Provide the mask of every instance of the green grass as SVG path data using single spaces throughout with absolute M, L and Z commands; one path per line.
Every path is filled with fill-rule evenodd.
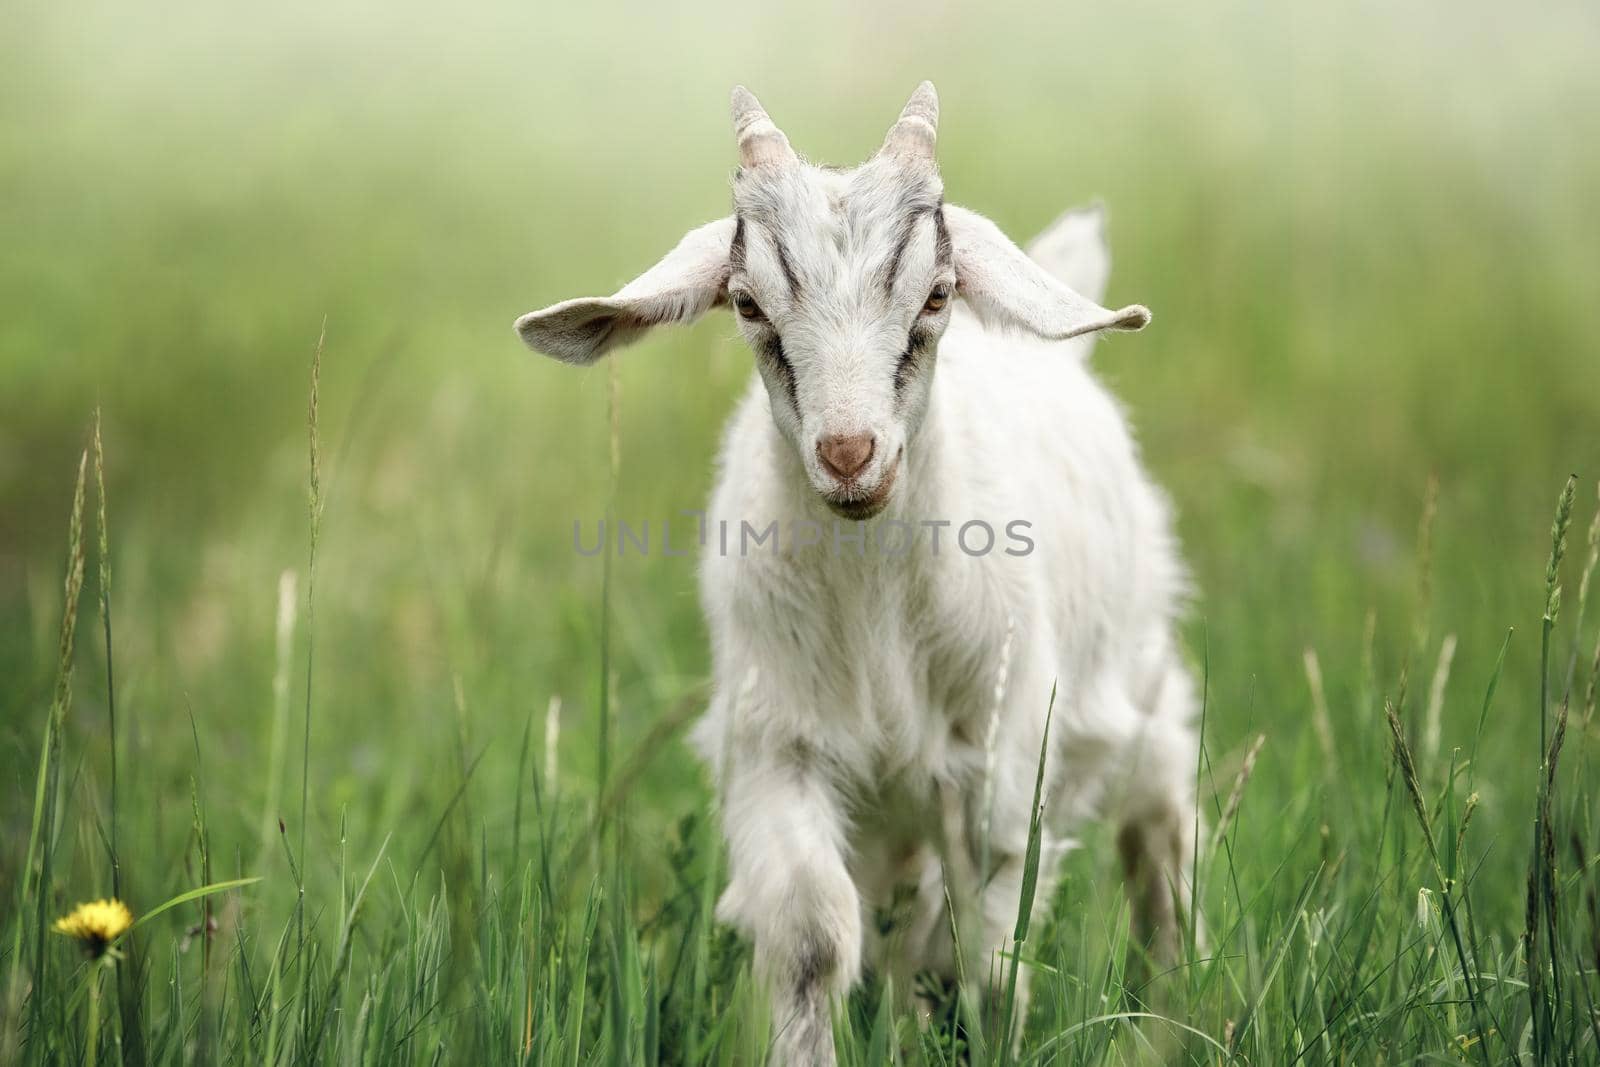
M 1600 273 L 1591 208 L 1600 173 L 1599 25 L 1586 7 L 1554 5 L 1536 22 L 1484 4 L 1442 23 L 1369 5 L 1303 14 L 1234 3 L 1201 12 L 848 8 L 563 11 L 279 8 L 275 11 L 8 8 L 0 32 L 0 744 L 0 1063 L 82 1063 L 103 1062 L 753 1063 L 768 1035 L 745 944 L 711 919 L 722 861 L 705 777 L 680 737 L 703 703 L 707 656 L 690 559 L 575 557 L 572 520 L 667 518 L 704 501 L 720 426 L 751 365 L 724 319 L 656 338 L 604 371 L 577 372 L 528 357 L 509 332 L 514 315 L 567 295 L 610 290 L 727 203 L 726 89 L 750 83 L 800 148 L 842 162 L 868 152 L 918 79 L 937 81 L 947 192 L 1025 238 L 1068 205 L 1102 195 L 1112 209 L 1113 299 L 1154 308 L 1152 329 L 1102 344 L 1095 363 L 1127 403 L 1152 469 L 1173 494 L 1199 593 L 1185 636 L 1206 688 L 1201 794 L 1214 843 L 1197 872 L 1208 942 L 1146 989 L 1104 831 L 1068 859 L 1047 920 L 1024 929 L 1017 966 L 1034 969 L 1021 1063 L 1598 1062 L 1594 653 L 1600 638 L 1600 578 L 1591 578 L 1600 458 Z M 952 1018 L 972 1063 L 1003 1060 L 1002 1024 L 954 998 L 923 1032 L 870 980 L 839 1018 L 843 1063 L 954 1062 Z M 46 928 L 76 902 L 115 893 L 145 917 L 110 970 Z M 317 485 L 308 508 L 307 400 L 318 350 Z M 1564 559 L 1552 554 L 1552 505 L 1574 473 Z M 254 881 L 157 908 L 195 888 Z

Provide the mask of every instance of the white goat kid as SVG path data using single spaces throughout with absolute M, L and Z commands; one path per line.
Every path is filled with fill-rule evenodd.
M 938 106 L 931 84 L 921 85 L 873 159 L 851 171 L 804 163 L 747 90 L 732 94 L 740 157 L 732 216 L 691 231 L 664 259 L 612 297 L 571 300 L 522 317 L 516 327 L 531 348 L 583 365 L 651 328 L 731 303 L 759 370 L 728 428 L 708 522 L 763 531 L 776 520 L 780 546 L 707 553 L 701 585 L 714 648 L 715 697 L 694 738 L 716 774 L 732 874 L 717 913 L 753 939 L 757 967 L 772 989 L 776 1060 L 785 1064 L 833 1063 L 829 1005 L 859 977 L 864 955 L 905 990 L 918 970 L 956 975 L 945 888 L 950 887 L 967 973 L 997 981 L 1020 899 L 1035 777 L 1053 687 L 1057 694 L 1046 759 L 1046 829 L 1036 902 L 1050 901 L 1058 859 L 1085 818 L 1115 817 L 1138 938 L 1169 959 L 1176 955 L 1195 834 L 1193 687 L 1173 636 L 1185 582 L 1164 497 L 1145 475 L 1121 412 L 1085 364 L 1093 331 L 1142 328 L 1147 310 L 1099 306 L 1109 267 L 1099 212 L 1070 214 L 1042 237 L 1030 259 L 983 216 L 945 203 L 934 156 Z M 981 531 L 1006 529 L 1002 549 Z

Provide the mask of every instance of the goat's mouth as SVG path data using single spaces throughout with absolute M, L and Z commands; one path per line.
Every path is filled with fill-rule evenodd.
M 825 504 L 837 515 L 848 520 L 861 521 L 875 517 L 887 506 L 896 478 L 903 453 L 902 449 L 875 486 L 868 492 L 861 492 L 854 483 L 849 483 L 832 492 L 822 494 Z

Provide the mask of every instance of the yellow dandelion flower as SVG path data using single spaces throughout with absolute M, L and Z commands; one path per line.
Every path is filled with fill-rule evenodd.
M 87 954 L 93 958 L 102 957 L 113 942 L 132 925 L 133 917 L 127 905 L 117 899 L 105 899 L 78 905 L 69 915 L 56 920 L 54 931 L 78 939 Z

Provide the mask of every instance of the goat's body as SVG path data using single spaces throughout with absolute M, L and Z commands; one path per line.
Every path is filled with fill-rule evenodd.
M 754 382 L 732 419 L 707 520 L 733 531 L 727 552 L 707 554 L 701 589 L 714 643 L 715 698 L 695 737 L 720 779 L 733 874 L 719 913 L 751 934 L 776 983 L 817 975 L 835 993 L 856 979 L 865 947 L 871 964 L 903 979 L 923 968 L 954 975 L 945 886 L 956 896 L 969 972 L 987 976 L 1015 920 L 1037 763 L 1054 686 L 1046 783 L 1047 828 L 1038 902 L 1048 900 L 1056 860 L 1082 819 L 1111 813 L 1125 822 L 1124 861 L 1131 873 L 1146 851 L 1167 880 L 1190 853 L 1195 742 L 1189 726 L 1193 691 L 1172 637 L 1184 582 L 1164 498 L 1144 473 L 1120 409 L 1085 365 L 1089 340 L 1050 343 L 994 333 L 960 310 L 941 343 L 927 418 L 907 452 L 892 503 L 873 525 L 894 543 L 915 532 L 915 547 L 896 555 L 832 538 L 835 525 L 774 425 L 767 392 Z M 823 543 L 796 551 L 738 550 L 742 521 L 759 530 L 775 519 L 784 539 L 797 524 L 817 523 Z M 805 1011 L 817 994 L 796 987 L 789 1059 L 806 1059 Z M 986 555 L 972 555 L 956 541 L 960 526 L 981 519 L 996 536 Z M 973 527 L 966 548 L 981 550 L 988 535 Z M 1153 898 L 1153 925 L 1169 911 Z
M 664 258 L 612 296 L 570 299 L 518 318 L 517 331 L 533 349 L 582 365 L 658 326 L 729 305 L 756 357 L 757 373 L 724 439 L 719 480 L 709 510 L 702 592 L 714 645 L 714 699 L 694 738 L 716 774 L 732 875 L 718 912 L 752 937 L 758 973 L 771 985 L 778 1063 L 832 1063 L 830 1000 L 850 987 L 868 957 L 908 992 L 919 969 L 996 981 L 1020 902 L 1039 759 L 1045 758 L 1046 824 L 1035 904 L 1050 900 L 1058 858 L 1084 818 L 1113 815 L 1138 938 L 1171 961 L 1195 835 L 1193 693 L 1172 632 L 1184 582 L 1164 499 L 1144 474 L 1121 412 L 1086 367 L 1088 334 L 1145 327 L 1145 307 L 1099 305 L 1110 265 L 1099 210 L 1067 214 L 1025 254 L 990 219 L 946 201 L 935 160 L 938 96 L 920 84 L 873 158 L 848 171 L 805 163 L 747 89 L 731 94 L 741 165 L 734 179 L 732 215 L 691 230 Z

